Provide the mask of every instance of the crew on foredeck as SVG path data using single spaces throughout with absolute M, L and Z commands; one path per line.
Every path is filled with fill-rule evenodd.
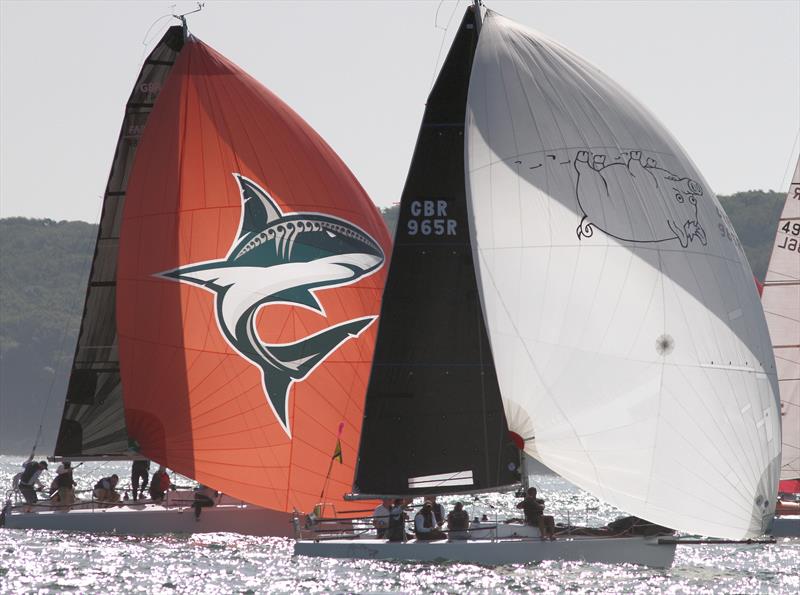
M 23 470 L 19 478 L 19 489 L 23 496 L 27 505 L 26 512 L 30 512 L 33 506 L 38 500 L 37 493 L 37 489 L 42 490 L 44 487 L 40 480 L 41 473 L 48 468 L 47 462 L 43 460 L 38 462 L 32 461 L 32 456 L 22 465 Z
M 135 501 L 143 497 L 148 485 L 149 472 L 150 466 L 150 461 L 145 459 L 142 459 L 133 461 L 131 469 L 131 483 L 133 494 L 133 500 Z
M 120 499 L 120 494 L 115 490 L 119 480 L 117 473 L 110 476 L 102 478 L 95 484 L 93 492 L 93 498 L 99 502 L 110 503 L 117 503 Z
M 195 516 L 195 520 L 199 520 L 201 514 L 202 508 L 213 507 L 215 503 L 218 493 L 210 487 L 200 484 L 195 488 L 193 506 Z
M 164 466 L 160 465 L 157 471 L 153 475 L 151 479 L 149 493 L 151 498 L 155 501 L 159 501 L 163 500 L 165 495 L 171 484 L 169 476 Z

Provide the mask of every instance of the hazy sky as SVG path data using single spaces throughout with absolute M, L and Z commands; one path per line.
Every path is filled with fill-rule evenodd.
M 651 109 L 688 151 L 714 190 L 721 195 L 744 189 L 784 189 L 788 184 L 787 163 L 797 159 L 800 118 L 800 0 L 777 2 L 487 2 L 489 8 L 545 33 L 596 64 Z M 333 146 L 380 207 L 399 200 L 427 95 L 467 1 L 401 2 L 207 2 L 204 11 L 189 18 L 192 32 L 243 68 L 285 100 Z M 156 41 L 170 21 L 161 15 L 194 8 L 191 2 L 19 2 L 0 0 L 0 215 L 96 221 L 126 101 L 148 47 L 142 40 Z M 452 14 L 451 30 L 443 32 Z M 438 8 L 439 29 L 433 25 Z

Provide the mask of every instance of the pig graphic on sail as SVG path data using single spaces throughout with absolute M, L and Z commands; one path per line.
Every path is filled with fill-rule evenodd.
M 703 190 L 699 183 L 687 177 L 682 177 L 658 166 L 654 158 L 642 158 L 642 151 L 631 151 L 618 156 L 613 163 L 606 164 L 607 156 L 602 154 L 591 155 L 589 150 L 581 150 L 575 155 L 574 166 L 578 174 L 576 188 L 577 198 L 583 217 L 576 231 L 579 239 L 593 236 L 594 227 L 619 240 L 650 243 L 677 240 L 684 249 L 696 239 L 703 245 L 707 244 L 706 232 L 698 219 L 697 203 L 703 195 Z M 660 212 L 660 217 L 652 217 L 652 212 Z

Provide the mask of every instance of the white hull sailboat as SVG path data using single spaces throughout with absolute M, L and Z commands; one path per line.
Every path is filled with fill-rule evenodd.
M 300 541 L 295 545 L 295 555 L 335 558 L 408 560 L 430 562 L 448 561 L 489 565 L 514 564 L 549 560 L 617 564 L 630 563 L 659 568 L 670 567 L 673 561 L 676 545 L 659 543 L 659 537 L 572 537 L 552 541 L 533 538 L 499 539 L 495 540 L 411 541 L 404 543 L 393 543 L 378 539 Z
M 271 510 L 243 503 L 237 504 L 225 503 L 202 509 L 200 516 L 196 518 L 190 500 L 181 505 L 137 504 L 132 502 L 105 508 L 96 503 L 72 508 L 67 511 L 46 507 L 27 513 L 18 509 L 10 512 L 5 519 L 5 527 L 9 529 L 32 529 L 136 535 L 175 533 L 198 533 L 231 532 L 249 535 L 291 537 L 294 533 L 290 516 L 283 512 Z
M 358 465 L 351 498 L 409 498 L 507 489 L 517 481 L 521 450 L 582 489 L 644 521 L 690 534 L 730 540 L 762 536 L 772 520 L 778 483 L 780 431 L 775 364 L 762 309 L 743 250 L 719 202 L 682 148 L 651 114 L 597 68 L 554 41 L 476 4 L 466 12 L 428 100 L 403 195 L 367 395 Z M 661 566 L 671 563 L 676 540 L 622 536 L 557 536 L 555 542 L 503 538 L 406 544 L 359 540 L 321 530 L 316 540 L 298 541 L 295 552 L 302 555 L 465 560 L 496 564 L 545 559 L 630 562 Z
M 145 61 L 128 102 L 106 190 L 80 330 L 55 451 L 55 460 L 150 460 L 230 498 L 194 517 L 191 493 L 181 504 L 96 507 L 79 505 L 65 511 L 22 512 L 22 506 L 6 508 L 6 527 L 141 533 L 225 531 L 282 536 L 292 534 L 289 513 L 327 503 L 336 515 L 359 514 L 342 496 L 352 482 L 368 372 L 385 275 L 383 259 L 391 243 L 383 218 L 345 164 L 315 131 L 286 104 L 232 62 L 189 33 L 184 25 L 170 28 Z

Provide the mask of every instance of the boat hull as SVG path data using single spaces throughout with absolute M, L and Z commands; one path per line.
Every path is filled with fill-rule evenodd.
M 659 544 L 657 538 L 634 537 L 617 538 L 595 537 L 561 538 L 555 541 L 542 541 L 538 539 L 478 540 L 394 543 L 375 539 L 329 540 L 325 541 L 296 541 L 294 554 L 315 557 L 362 559 L 389 559 L 428 562 L 452 561 L 490 565 L 514 564 L 549 560 L 606 563 L 632 563 L 659 568 L 671 566 L 674 556 L 676 544 Z
M 800 537 L 800 516 L 778 516 L 774 519 L 770 533 L 774 537 Z
M 5 527 L 15 529 L 36 529 L 136 535 L 174 533 L 196 533 L 229 532 L 251 535 L 289 537 L 294 534 L 290 514 L 253 506 L 219 506 L 203 509 L 199 519 L 195 520 L 194 511 L 190 508 L 167 508 L 156 505 L 86 509 L 77 509 L 66 512 L 61 511 L 13 512 L 6 515 Z

